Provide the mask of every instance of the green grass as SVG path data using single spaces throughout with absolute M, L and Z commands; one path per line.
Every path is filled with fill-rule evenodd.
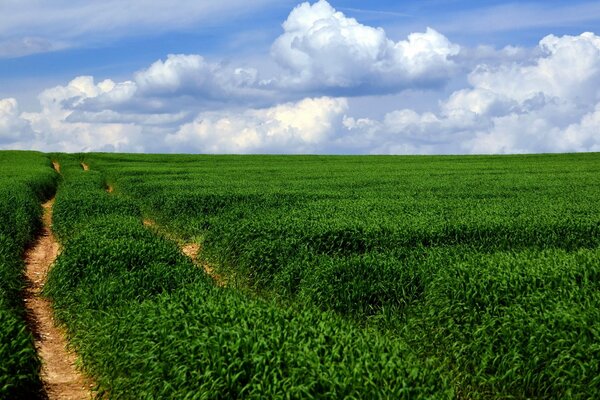
M 0 398 L 35 398 L 40 396 L 42 386 L 39 377 L 40 363 L 33 344 L 33 339 L 26 326 L 24 306 L 21 293 L 24 287 L 22 255 L 26 246 L 31 242 L 40 226 L 41 209 L 40 202 L 50 197 L 56 187 L 57 175 L 51 168 L 50 160 L 41 153 L 29 152 L 11 152 L 0 152 L 0 222 Z
M 361 329 L 377 329 L 399 343 L 408 343 L 420 360 L 433 360 L 451 380 L 455 393 L 462 398 L 589 398 L 600 391 L 600 356 L 597 345 L 600 341 L 599 298 L 597 294 L 600 231 L 600 154 L 513 156 L 437 157 L 187 156 L 92 154 L 85 157 L 92 168 L 102 172 L 116 189 L 116 195 L 136 202 L 144 213 L 178 235 L 202 242 L 202 256 L 241 289 L 249 289 L 261 297 L 337 313 Z
M 217 156 L 101 154 L 56 155 L 62 162 L 63 176 L 54 209 L 54 228 L 64 248 L 45 288 L 88 372 L 98 381 L 100 394 L 113 398 L 558 398 L 593 399 L 600 390 L 600 154 L 442 157 Z M 3 308 L 19 317 L 20 251 L 31 238 L 39 219 L 39 204 L 56 182 L 47 158 L 35 153 L 5 153 L 4 157 L 35 157 L 49 178 L 22 170 L 2 173 L 15 190 L 0 193 L 0 214 L 6 222 L 2 257 L 14 264 L 2 270 Z M 182 255 L 174 242 L 143 226 L 141 218 L 151 218 L 161 224 L 160 232 L 203 245 L 200 257 L 228 279 L 228 288 L 216 287 L 203 271 Z M 23 349 L 30 339 L 18 317 L 2 331 L 22 330 Z M 90 172 L 81 171 L 81 159 L 91 166 Z M 21 213 L 12 204 L 25 204 Z M 108 182 L 115 192 L 105 193 Z
M 182 254 L 175 244 L 145 228 L 132 199 L 120 197 L 117 201 L 104 193 L 97 174 L 82 171 L 63 155 L 64 181 L 59 188 L 55 208 L 55 225 L 65 246 L 50 274 L 45 292 L 53 301 L 57 317 L 67 326 L 72 343 L 83 360 L 85 368 L 96 380 L 100 394 L 115 398 L 344 398 L 452 398 L 453 392 L 446 377 L 430 357 L 417 357 L 406 343 L 370 330 L 362 329 L 334 314 L 298 304 L 285 307 L 274 301 L 249 295 L 232 289 L 215 287 L 209 277 Z M 79 213 L 74 205 L 95 196 L 97 204 Z M 122 207 L 111 207 L 115 204 L 126 204 Z

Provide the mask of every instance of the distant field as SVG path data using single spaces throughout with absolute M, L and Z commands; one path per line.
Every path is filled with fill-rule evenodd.
M 104 393 L 123 398 L 324 398 L 594 398 L 600 391 L 600 154 L 509 156 L 414 157 L 318 156 L 220 156 L 89 154 L 81 155 L 49 154 L 47 159 L 60 161 L 62 176 L 54 208 L 54 230 L 65 247 L 50 276 L 47 293 L 53 299 L 57 315 L 67 326 L 87 369 Z M 196 264 L 181 254 L 177 244 L 199 243 L 201 247 Z

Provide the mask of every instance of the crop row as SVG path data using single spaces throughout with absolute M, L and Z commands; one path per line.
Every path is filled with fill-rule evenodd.
M 385 398 L 452 398 L 452 390 L 432 357 L 417 357 L 403 341 L 384 336 L 374 331 L 359 329 L 334 314 L 295 304 L 289 306 L 247 295 L 232 289 L 215 287 L 203 271 L 182 255 L 176 244 L 156 235 L 143 226 L 139 210 L 133 200 L 105 193 L 102 175 L 92 169 L 84 173 L 71 158 L 62 156 L 65 179 L 59 188 L 54 211 L 54 225 L 65 247 L 52 270 L 45 291 L 53 300 L 57 317 L 64 322 L 88 372 L 96 378 L 101 393 L 116 398 Z M 94 198 L 93 206 L 80 204 Z
M 27 327 L 22 296 L 25 284 L 23 274 L 23 254 L 25 247 L 31 243 L 40 224 L 41 210 L 40 202 L 50 197 L 54 192 L 57 181 L 57 174 L 52 170 L 49 158 L 39 153 L 27 152 L 0 152 L 1 171 L 0 176 L 0 398 L 36 398 L 41 392 L 41 382 L 39 377 L 40 363 L 34 347 L 32 336 Z

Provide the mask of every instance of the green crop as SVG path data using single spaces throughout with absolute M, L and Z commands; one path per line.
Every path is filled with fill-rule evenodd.
M 505 156 L 386 157 L 340 156 L 216 156 L 97 154 L 54 154 L 64 168 L 54 210 L 54 228 L 64 247 L 45 288 L 88 372 L 96 379 L 100 394 L 110 398 L 547 398 L 595 398 L 600 391 L 600 171 L 600 154 Z M 56 177 L 41 154 L 18 153 L 18 157 L 41 157 L 43 173 L 6 172 L 7 183 L 0 190 L 0 214 L 5 220 L 2 255 L 15 266 L 3 270 L 1 311 L 5 309 L 18 317 L 3 331 L 29 340 L 19 316 L 20 264 L 15 261 L 39 223 L 39 202 L 55 188 Z M 199 263 L 208 263 L 228 284 L 218 288 L 201 268 L 182 255 L 176 244 L 161 234 L 202 245 Z M 160 229 L 147 229 L 142 218 L 155 220 Z M 25 204 L 21 210 L 2 204 Z M 82 160 L 92 167 L 83 172 Z
M 417 357 L 404 341 L 382 335 L 375 331 L 358 328 L 334 314 L 299 305 L 284 306 L 275 301 L 258 298 L 227 288 L 216 288 L 209 277 L 182 254 L 175 244 L 144 227 L 133 199 L 125 197 L 113 198 L 105 193 L 95 174 L 77 169 L 75 163 L 63 162 L 66 167 L 55 205 L 55 225 L 65 246 L 50 274 L 45 292 L 53 301 L 57 317 L 66 324 L 73 345 L 82 359 L 86 370 L 96 379 L 100 395 L 117 398 L 359 398 L 451 398 L 453 391 L 431 357 Z M 75 205 L 94 197 L 95 204 L 80 213 Z
M 177 235 L 202 242 L 202 258 L 227 277 L 230 285 L 250 289 L 263 298 L 337 313 L 362 329 L 375 328 L 398 341 L 408 343 L 419 358 L 435 357 L 436 365 L 450 377 L 457 396 L 471 398 L 590 398 L 600 391 L 600 356 L 597 345 L 600 341 L 597 252 L 600 245 L 600 157 L 596 154 L 511 156 L 436 157 L 212 156 L 191 156 L 86 154 L 86 161 L 110 180 L 121 196 L 136 202 L 144 213 Z
M 40 202 L 51 196 L 55 189 L 57 181 L 57 175 L 51 168 L 50 160 L 42 154 L 31 152 L 14 152 L 0 152 L 0 162 L 2 166 L 0 174 L 0 398 L 34 398 L 40 395 L 42 387 L 39 376 L 40 363 L 34 347 L 32 337 L 26 325 L 24 305 L 21 296 L 24 285 L 22 256 L 25 248 L 32 240 L 40 224 L 41 211 Z

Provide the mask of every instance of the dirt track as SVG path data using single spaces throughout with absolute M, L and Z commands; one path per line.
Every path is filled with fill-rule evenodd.
M 53 319 L 53 310 L 50 302 L 40 295 L 46 281 L 48 272 L 59 251 L 59 246 L 51 230 L 53 198 L 44 204 L 43 227 L 36 242 L 25 254 L 27 287 L 24 294 L 29 323 L 33 333 L 36 349 L 42 361 L 42 368 L 41 375 L 48 399 L 82 400 L 92 398 L 90 387 L 92 386 L 75 367 L 76 355 L 72 352 L 67 350 L 67 342 L 64 330 L 56 326 Z M 55 169 L 59 172 L 59 168 L 55 165 Z
M 181 246 L 181 249 L 184 254 L 192 260 L 194 264 L 199 264 L 200 262 L 198 259 L 198 254 L 201 249 L 200 245 L 196 243 L 188 243 Z M 202 266 L 206 274 L 210 276 L 213 280 L 216 285 L 221 287 L 226 286 L 226 280 L 220 275 L 215 272 L 213 267 L 207 263 L 203 261 Z
M 185 244 L 180 244 L 181 252 L 192 260 L 194 264 L 198 265 L 200 263 L 198 260 L 198 254 L 201 250 L 201 246 L 196 243 L 183 243 Z M 220 275 L 215 272 L 213 267 L 207 263 L 202 263 L 202 267 L 207 275 L 211 277 L 217 286 L 226 286 L 226 279 Z M 144 226 L 156 229 L 160 229 L 156 222 L 150 219 L 144 219 L 143 222 Z

